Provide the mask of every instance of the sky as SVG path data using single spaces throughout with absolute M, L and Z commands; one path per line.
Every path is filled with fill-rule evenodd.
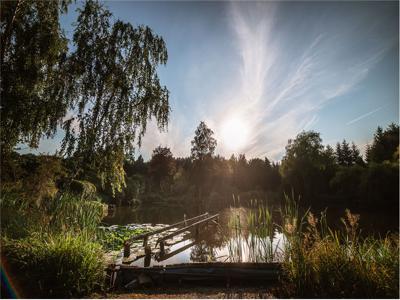
M 312 130 L 320 132 L 323 143 L 333 145 L 344 139 L 355 142 L 363 152 L 366 144 L 371 142 L 377 126 L 385 127 L 392 122 L 399 123 L 399 11 L 398 2 L 349 1 L 269 2 L 174 2 L 104 1 L 105 6 L 113 13 L 114 17 L 136 25 L 143 24 L 149 26 L 165 40 L 169 57 L 166 65 L 158 68 L 161 83 L 169 88 L 171 113 L 167 132 L 159 132 L 154 121 L 150 121 L 142 146 L 137 152 L 147 159 L 151 157 L 152 150 L 159 145 L 169 147 L 176 157 L 189 156 L 195 129 L 203 120 L 214 131 L 218 144 L 215 153 L 228 157 L 232 154 L 244 153 L 247 158 L 258 157 L 279 160 L 284 156 L 286 143 L 303 130 Z M 68 37 L 72 35 L 72 23 L 76 18 L 75 8 L 83 4 L 77 1 L 62 19 L 62 25 Z M 60 144 L 63 134 L 61 130 L 53 140 L 43 140 L 37 152 L 53 153 Z

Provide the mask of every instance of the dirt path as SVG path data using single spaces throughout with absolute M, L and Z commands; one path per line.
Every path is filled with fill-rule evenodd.
M 171 288 L 159 287 L 154 287 L 156 288 L 139 289 L 131 293 L 122 291 L 118 291 L 111 293 L 91 295 L 91 297 L 96 298 L 139 299 L 137 298 L 158 299 L 169 299 L 173 298 L 190 299 L 205 299 L 209 298 L 216 299 L 232 299 L 255 298 L 259 298 L 268 299 L 275 298 L 273 295 L 273 288 L 257 287 L 233 287 L 229 288 L 215 287 L 175 287 Z

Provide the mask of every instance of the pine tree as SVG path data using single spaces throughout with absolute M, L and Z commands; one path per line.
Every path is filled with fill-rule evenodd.
M 344 139 L 341 144 L 341 148 L 343 160 L 342 165 L 347 166 L 351 166 L 352 164 L 352 152 L 350 147 L 347 141 Z
M 336 150 L 335 154 L 336 162 L 338 165 L 342 165 L 344 164 L 343 155 L 341 147 L 341 144 L 338 142 L 336 145 Z
M 359 150 L 354 142 L 352 142 L 351 150 L 352 164 L 362 164 L 363 162 L 362 157 L 360 155 L 360 150 Z
M 191 151 L 191 155 L 194 160 L 204 160 L 207 156 L 211 157 L 213 154 L 217 145 L 217 142 L 213 136 L 214 132 L 206 126 L 205 122 L 201 121 L 195 132 L 195 136 L 191 143 L 192 145 Z

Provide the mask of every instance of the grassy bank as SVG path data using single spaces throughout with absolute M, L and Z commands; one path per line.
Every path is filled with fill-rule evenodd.
M 14 274 L 18 285 L 24 287 L 30 297 L 81 297 L 97 290 L 101 290 L 104 280 L 103 247 L 98 241 L 97 229 L 103 214 L 103 205 L 98 201 L 69 194 L 58 195 L 38 206 L 20 194 L 2 190 L 1 198 L 1 219 L 2 223 L 1 240 L 1 254 L 6 263 L 9 272 Z

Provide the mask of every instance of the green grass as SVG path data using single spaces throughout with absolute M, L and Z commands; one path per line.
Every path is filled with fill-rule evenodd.
M 69 194 L 61 195 L 42 204 L 38 207 L 17 193 L 9 193 L 3 190 L 0 197 L 2 230 L 1 231 L 1 252 L 12 272 L 16 274 L 21 286 L 28 290 L 28 297 L 82 297 L 100 288 L 104 282 L 104 250 L 98 242 L 98 228 L 103 212 L 103 205 L 99 202 L 85 199 Z
M 70 234 L 34 235 L 27 238 L 16 240 L 11 240 L 7 238 L 2 238 L 2 252 L 8 263 L 14 267 L 13 270 L 19 274 L 18 279 L 22 281 L 23 285 L 36 297 L 81 297 L 101 287 L 104 280 L 103 252 L 101 246 L 88 240 L 82 235 L 74 236 Z

